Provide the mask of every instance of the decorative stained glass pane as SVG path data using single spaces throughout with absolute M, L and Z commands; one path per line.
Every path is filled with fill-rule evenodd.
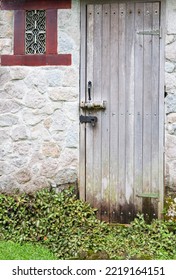
M 25 50 L 26 54 L 44 54 L 46 50 L 46 11 L 44 10 L 29 10 L 31 11 L 26 11 L 26 17 L 25 44 Z

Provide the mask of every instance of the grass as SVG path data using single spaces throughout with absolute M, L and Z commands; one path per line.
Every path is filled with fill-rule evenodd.
M 52 252 L 51 252 L 46 248 L 45 247 L 38 244 L 29 244 L 31 243 L 21 244 L 15 243 L 11 241 L 0 241 L 0 260 L 52 260 L 56 259 L 56 258 Z

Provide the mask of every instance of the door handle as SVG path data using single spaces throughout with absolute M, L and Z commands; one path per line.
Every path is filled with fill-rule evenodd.
M 91 94 L 92 82 L 90 80 L 88 83 L 88 100 L 91 101 Z

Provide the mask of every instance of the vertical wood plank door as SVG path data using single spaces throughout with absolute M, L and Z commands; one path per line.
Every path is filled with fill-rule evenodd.
M 160 116 L 161 109 L 164 105 L 160 90 L 160 58 L 161 54 L 160 13 L 160 2 L 135 2 L 135 1 L 111 3 L 105 4 L 87 4 L 85 11 L 85 39 L 84 50 L 85 56 L 82 55 L 84 71 L 84 84 L 82 90 L 81 102 L 88 105 L 81 109 L 81 113 L 86 117 L 97 117 L 97 123 L 93 126 L 91 122 L 81 123 L 81 150 L 82 164 L 80 172 L 81 190 L 81 198 L 87 201 L 94 207 L 98 209 L 97 216 L 102 220 L 112 223 L 130 223 L 138 213 L 143 213 L 146 220 L 161 217 L 163 193 L 163 173 L 162 164 L 163 143 L 161 139 L 163 132 L 162 128 L 163 116 Z M 106 104 L 104 109 L 94 106 L 94 104 Z M 89 93 L 88 86 L 91 81 L 91 87 Z

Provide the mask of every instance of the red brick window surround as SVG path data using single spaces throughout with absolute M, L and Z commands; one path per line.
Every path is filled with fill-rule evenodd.
M 71 54 L 57 54 L 57 9 L 71 9 L 71 0 L 8 0 L 2 0 L 0 8 L 2 10 L 14 10 L 14 55 L 1 55 L 1 66 L 14 66 L 18 65 L 27 66 L 38 66 L 61 65 L 71 65 Z M 25 54 L 25 18 L 26 10 L 46 10 L 46 50 L 45 54 Z

